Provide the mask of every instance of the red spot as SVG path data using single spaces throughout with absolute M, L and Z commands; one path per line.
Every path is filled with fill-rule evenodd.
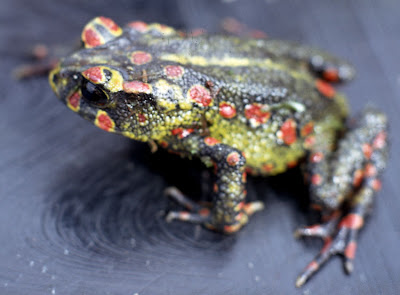
M 235 220 L 238 221 L 240 221 L 243 217 L 243 212 L 241 212 L 235 216 Z
M 108 18 L 101 16 L 99 19 L 103 25 L 109 29 L 109 30 L 113 31 L 117 31 L 119 30 L 119 26 L 112 20 L 109 18 Z
M 134 64 L 138 65 L 142 65 L 147 63 L 151 61 L 152 57 L 149 53 L 141 51 L 135 51 L 137 52 L 133 52 L 131 56 L 131 60 Z
M 287 163 L 287 167 L 290 168 L 288 169 L 296 167 L 298 164 L 299 163 L 295 160 L 293 161 L 291 161 Z
M 99 67 L 93 67 L 86 70 L 82 73 L 84 77 L 85 77 L 89 80 L 94 83 L 98 83 L 104 80 L 104 75 L 102 69 Z
M 328 237 L 325 240 L 325 242 L 323 248 L 321 249 L 321 253 L 323 253 L 327 251 L 331 245 L 332 243 L 332 238 Z
M 176 135 L 181 139 L 186 137 L 192 133 L 195 130 L 190 128 L 190 129 L 177 128 L 172 130 L 171 129 L 171 133 L 176 136 Z
M 151 87 L 149 84 L 139 81 L 132 81 L 130 82 L 124 82 L 123 85 L 123 89 L 128 93 L 147 93 L 147 94 L 151 93 Z
M 213 190 L 215 193 L 218 192 L 218 185 L 215 183 L 214 182 Z
M 191 99 L 204 106 L 208 106 L 211 104 L 212 100 L 210 93 L 210 91 L 200 85 L 195 85 L 191 87 L 189 91 L 189 96 Z
M 193 37 L 203 35 L 206 33 L 206 30 L 202 28 L 196 28 L 192 30 L 189 33 L 190 36 Z
M 209 146 L 213 146 L 219 143 L 220 143 L 220 141 L 212 137 L 206 137 L 204 140 L 205 143 Z
M 354 259 L 355 257 L 355 256 L 357 245 L 355 241 L 351 241 L 346 248 L 344 252 L 344 255 L 349 259 Z
M 236 208 L 238 211 L 243 209 L 245 205 L 245 204 L 243 201 L 239 203 L 236 207 Z
M 310 205 L 311 209 L 318 211 L 322 211 L 322 209 L 323 209 L 321 205 L 313 203 L 313 204 Z
M 364 143 L 366 144 L 363 144 L 362 148 L 364 155 L 366 159 L 370 159 L 372 154 L 373 150 L 371 145 Z
M 95 31 L 92 29 L 88 28 L 84 30 L 83 36 L 83 40 L 87 46 L 88 47 L 95 47 L 100 45 L 104 43 L 103 42 L 101 36 Z
M 294 143 L 297 139 L 296 130 L 296 122 L 292 119 L 287 119 L 282 125 L 280 129 L 281 134 L 280 135 L 279 137 L 283 140 L 285 144 L 290 145 Z
M 363 170 L 359 169 L 354 172 L 353 182 L 353 186 L 358 187 L 360 186 L 362 181 L 364 177 L 364 173 Z
M 268 37 L 266 33 L 262 31 L 258 30 L 252 30 L 249 34 L 251 38 L 264 39 L 266 39 Z
M 315 175 L 312 175 L 311 179 L 311 183 L 314 185 L 320 185 L 322 183 L 322 179 L 321 175 L 317 174 L 313 174 Z
M 256 123 L 257 126 L 261 124 L 263 124 L 267 122 L 271 115 L 269 111 L 267 111 L 268 109 L 267 105 L 260 104 L 256 103 L 254 103 L 250 105 L 246 105 L 245 110 L 245 117 L 253 123 Z
M 199 215 L 204 216 L 209 216 L 210 214 L 210 210 L 206 208 L 203 208 L 199 210 L 198 213 Z
M 317 163 L 321 161 L 324 157 L 324 154 L 321 152 L 316 152 L 312 154 L 310 158 L 311 158 L 311 162 L 313 163 Z
M 237 165 L 240 160 L 240 155 L 236 152 L 232 152 L 227 156 L 226 160 L 228 164 L 228 165 L 233 166 Z
M 304 144 L 305 148 L 311 148 L 315 143 L 315 136 L 311 135 L 311 136 L 306 137 L 304 141 Z
M 337 82 L 339 81 L 339 77 L 338 70 L 335 68 L 329 68 L 323 71 L 323 78 L 328 81 L 333 82 Z
M 113 124 L 109 116 L 105 114 L 100 114 L 97 119 L 98 121 L 98 127 L 106 131 L 108 131 L 112 129 L 113 128 Z
M 314 122 L 310 121 L 312 122 L 309 122 L 305 125 L 302 127 L 301 132 L 301 136 L 303 137 L 307 136 L 313 132 L 314 128 Z
M 319 267 L 318 263 L 316 261 L 312 261 L 306 268 L 307 270 L 311 270 L 313 271 L 318 269 Z
M 318 79 L 317 81 L 316 79 L 315 85 L 318 91 L 324 96 L 328 98 L 333 98 L 335 94 L 335 89 L 328 83 L 322 80 Z
M 359 214 L 353 213 L 346 215 L 342 220 L 339 225 L 339 227 L 345 227 L 351 229 L 359 229 L 362 227 L 364 222 L 363 217 L 362 218 Z
M 165 67 L 165 72 L 167 76 L 167 77 L 172 78 L 177 78 L 182 76 L 184 72 L 183 68 L 181 66 L 171 65 L 170 65 Z
M 274 168 L 274 164 L 270 163 L 266 163 L 268 164 L 264 164 L 262 167 L 262 169 L 266 172 L 271 172 Z
M 252 175 L 256 175 L 257 174 L 256 170 L 255 170 L 250 167 L 245 167 L 245 172 L 248 174 Z
M 144 32 L 148 30 L 148 25 L 144 22 L 140 21 L 137 21 L 133 22 L 129 22 L 127 26 L 132 28 L 140 32 Z
M 225 118 L 230 119 L 236 116 L 236 110 L 235 106 L 229 103 L 223 102 L 224 103 L 220 103 L 219 108 L 219 112 L 221 116 Z
M 373 164 L 369 163 L 367 165 L 366 163 L 365 170 L 365 176 L 370 177 L 375 176 L 377 174 L 377 170 L 375 166 Z
M 81 97 L 79 93 L 77 92 L 76 92 L 72 94 L 68 99 L 69 104 L 75 109 L 77 109 L 79 106 Z
M 168 143 L 165 141 L 161 141 L 160 143 L 161 147 L 166 148 L 168 147 Z
M 373 142 L 373 148 L 378 149 L 379 149 L 383 148 L 386 144 L 386 133 L 382 131 L 376 136 Z
M 382 185 L 381 181 L 377 179 L 374 179 L 373 181 L 372 179 L 371 186 L 375 191 L 379 191 L 381 189 Z
M 140 114 L 139 112 L 138 117 L 138 121 L 141 123 L 145 123 L 146 121 L 147 120 L 145 115 L 144 114 Z

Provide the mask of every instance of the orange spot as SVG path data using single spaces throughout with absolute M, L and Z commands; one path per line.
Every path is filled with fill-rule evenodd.
M 315 175 L 312 175 L 311 179 L 311 183 L 315 185 L 320 185 L 322 183 L 322 179 L 321 175 L 317 174 L 313 174 Z
M 219 104 L 219 113 L 221 116 L 225 118 L 230 119 L 236 116 L 236 110 L 235 106 L 230 103 L 224 102 L 223 102 Z
M 352 259 L 356 258 L 355 257 L 357 247 L 357 243 L 355 241 L 351 241 L 346 248 L 344 252 L 344 254 L 347 258 Z
M 310 205 L 311 209 L 318 211 L 321 211 L 322 210 L 322 206 L 318 204 L 314 204 L 316 203 Z
M 289 168 L 293 168 L 297 166 L 298 164 L 299 163 L 295 160 L 293 161 L 291 161 L 287 163 L 287 167 Z
M 240 155 L 236 152 L 232 152 L 229 154 L 228 155 L 226 159 L 227 163 L 231 166 L 235 166 L 240 160 Z
M 375 176 L 377 173 L 376 167 L 373 164 L 369 163 L 365 166 L 365 176 L 370 177 Z
M 345 227 L 351 229 L 360 229 L 363 225 L 364 221 L 362 217 L 358 214 L 353 213 L 346 215 L 342 220 L 339 225 L 339 227 Z
M 184 72 L 184 69 L 180 66 L 173 65 L 169 65 L 164 68 L 166 76 L 173 79 L 178 78 L 182 76 Z
M 369 144 L 365 144 L 367 143 L 363 144 L 362 148 L 364 155 L 366 159 L 370 159 L 373 151 L 372 146 Z
M 269 111 L 267 110 L 269 109 L 267 105 L 265 105 L 257 103 L 252 103 L 254 104 L 246 105 L 245 110 L 245 116 L 254 126 L 258 126 L 267 122 L 271 115 Z
M 213 186 L 213 190 L 216 194 L 217 193 L 219 189 L 218 190 L 218 186 L 215 182 Z
M 373 148 L 378 149 L 379 149 L 383 148 L 386 144 L 386 133 L 382 131 L 376 136 L 373 142 Z
M 241 228 L 241 224 L 239 222 L 238 224 L 230 225 L 228 225 L 224 226 L 224 232 L 227 233 L 232 233 L 236 232 Z
M 168 143 L 165 141 L 161 141 L 159 144 L 162 146 L 160 147 L 167 148 L 168 147 Z
M 148 53 L 143 51 L 134 51 L 131 56 L 131 60 L 134 64 L 138 65 L 142 65 L 147 63 L 151 61 L 152 60 L 152 56 Z
M 146 83 L 139 81 L 132 81 L 130 82 L 124 82 L 123 84 L 123 88 L 125 92 L 130 93 L 143 93 L 150 94 L 152 90 L 150 85 L 147 83 Z
M 268 164 L 264 164 L 262 167 L 262 171 L 263 170 L 266 172 L 271 172 L 274 168 L 274 164 L 270 163 L 266 163 Z
M 94 83 L 98 83 L 104 81 L 105 77 L 101 68 L 99 67 L 92 67 L 81 73 L 87 79 Z
M 324 154 L 321 152 L 316 152 L 312 154 L 310 158 L 311 158 L 311 162 L 313 163 L 317 163 L 321 161 L 324 157 Z
M 204 140 L 205 143 L 209 146 L 213 146 L 219 143 L 220 143 L 220 141 L 212 137 L 206 137 Z
M 381 181 L 377 179 L 373 179 L 375 180 L 372 180 L 371 186 L 375 191 L 379 191 L 381 189 L 382 185 Z
M 190 98 L 199 104 L 203 106 L 208 106 L 211 104 L 212 100 L 210 93 L 210 91 L 204 87 L 200 85 L 195 85 L 190 88 L 188 93 Z
M 301 136 L 304 137 L 312 133 L 314 129 L 314 122 L 311 121 L 309 122 L 305 125 L 302 127 L 301 132 Z
M 242 175 L 242 182 L 245 183 L 247 182 L 247 174 L 245 171 Z
M 135 22 L 131 22 L 127 24 L 127 26 L 132 28 L 140 32 L 142 32 L 142 33 L 147 31 L 148 30 L 148 26 L 145 22 L 139 21 L 133 21 Z
M 306 268 L 308 270 L 313 270 L 313 271 L 318 269 L 319 267 L 318 263 L 316 261 L 312 261 Z
M 315 85 L 318 91 L 324 96 L 328 98 L 333 98 L 335 94 L 335 89 L 328 83 L 322 80 L 318 79 L 317 81 L 316 79 Z
M 296 128 L 296 122 L 292 119 L 287 119 L 282 125 L 280 129 L 280 133 L 277 136 L 283 140 L 285 144 L 290 145 L 297 141 Z
M 358 187 L 360 186 L 362 181 L 364 177 L 364 173 L 363 170 L 359 169 L 354 172 L 353 182 L 353 186 Z
M 338 70 L 334 68 L 329 68 L 323 71 L 323 78 L 328 81 L 333 82 L 338 82 L 339 80 Z

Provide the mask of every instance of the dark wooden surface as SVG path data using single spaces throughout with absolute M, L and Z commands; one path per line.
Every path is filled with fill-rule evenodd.
M 100 1 L 2 0 L 0 12 L 0 107 L 0 294 L 272 294 L 400 294 L 400 245 L 399 157 L 400 100 L 400 2 L 395 0 L 319 1 L 244 1 L 154 1 Z M 33 43 L 72 44 L 77 39 L 84 24 L 96 15 L 110 16 L 121 24 L 131 20 L 156 21 L 187 29 L 202 27 L 210 31 L 219 31 L 219 25 L 224 17 L 233 17 L 276 38 L 296 40 L 322 47 L 353 62 L 359 71 L 355 82 L 339 88 L 349 96 L 354 115 L 369 103 L 376 105 L 390 115 L 391 156 L 374 212 L 361 236 L 353 276 L 344 275 L 340 258 L 335 258 L 301 290 L 294 289 L 294 280 L 301 269 L 311 260 L 321 245 L 321 241 L 295 241 L 291 234 L 296 227 L 309 221 L 304 201 L 305 195 L 297 172 L 267 180 L 250 178 L 248 189 L 250 199 L 260 199 L 266 201 L 266 210 L 255 216 L 247 227 L 235 236 L 225 237 L 188 224 L 165 222 L 162 215 L 168 203 L 161 193 L 169 185 L 178 185 L 191 195 L 199 197 L 203 177 L 202 166 L 161 152 L 151 155 L 146 146 L 99 130 L 74 114 L 57 101 L 44 77 L 18 83 L 9 76 L 12 68 L 26 61 L 24 55 Z

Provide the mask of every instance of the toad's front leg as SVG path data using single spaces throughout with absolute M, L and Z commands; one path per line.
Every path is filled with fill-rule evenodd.
M 262 202 L 245 203 L 246 191 L 245 192 L 246 172 L 244 171 L 246 159 L 239 150 L 221 143 L 217 140 L 211 137 L 205 137 L 200 135 L 192 134 L 172 143 L 170 147 L 179 152 L 189 153 L 191 155 L 200 157 L 207 164 L 213 164 L 216 176 L 216 180 L 213 187 L 212 204 L 210 208 L 200 206 L 186 197 L 176 189 L 168 189 L 166 192 L 168 195 L 188 209 L 188 211 L 171 211 L 167 216 L 167 220 L 171 220 L 175 219 L 204 224 L 207 228 L 227 233 L 232 233 L 237 231 L 248 221 L 248 217 L 255 212 L 261 210 L 263 206 Z
M 375 193 L 381 187 L 379 178 L 386 164 L 387 151 L 386 134 L 386 116 L 374 110 L 366 110 L 360 120 L 357 127 L 350 131 L 341 141 L 337 151 L 333 151 L 333 139 L 320 136 L 310 155 L 308 169 L 310 176 L 311 199 L 314 207 L 319 207 L 323 212 L 323 223 L 316 225 L 299 229 L 295 232 L 296 236 L 312 236 L 324 238 L 325 244 L 319 253 L 300 275 L 296 282 L 296 286 L 302 286 L 332 255 L 343 254 L 345 270 L 349 273 L 353 271 L 353 262 L 357 245 L 357 236 L 364 224 L 364 220 L 372 206 Z

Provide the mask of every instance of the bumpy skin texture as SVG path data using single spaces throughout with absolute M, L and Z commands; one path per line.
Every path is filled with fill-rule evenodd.
M 347 105 L 345 98 L 336 92 L 329 82 L 347 81 L 353 78 L 354 70 L 349 64 L 322 51 L 293 43 L 273 40 L 241 39 L 231 36 L 206 35 L 188 36 L 165 25 L 131 22 L 123 30 L 110 19 L 99 17 L 87 24 L 82 33 L 83 49 L 62 60 L 49 76 L 51 86 L 60 99 L 71 109 L 104 130 L 119 133 L 136 140 L 150 142 L 186 157 L 199 157 L 208 166 L 214 166 L 216 181 L 214 185 L 212 207 L 206 208 L 195 204 L 175 189 L 169 190 L 169 194 L 189 210 L 169 213 L 168 220 L 177 219 L 201 223 L 209 228 L 227 233 L 237 232 L 248 220 L 248 216 L 262 208 L 261 202 L 245 203 L 246 172 L 255 175 L 275 175 L 304 162 L 313 207 L 322 210 L 325 222 L 321 225 L 300 229 L 295 233 L 300 236 L 322 236 L 327 244 L 315 259 L 298 278 L 297 285 L 302 285 L 331 255 L 339 253 L 345 255 L 346 269 L 351 272 L 355 250 L 356 236 L 372 203 L 374 192 L 380 188 L 379 176 L 385 165 L 387 152 L 386 137 L 386 117 L 376 110 L 367 109 L 353 128 L 346 127 Z

